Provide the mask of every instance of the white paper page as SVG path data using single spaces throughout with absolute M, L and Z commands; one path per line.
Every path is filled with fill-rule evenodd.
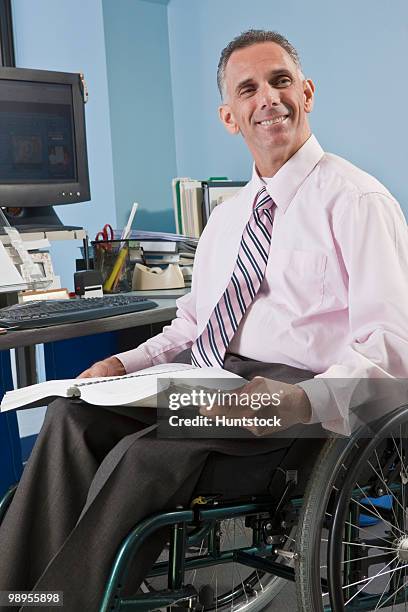
M 0 240 L 0 271 L 1 269 L 0 278 L 0 291 L 5 291 L 9 287 L 13 287 L 22 285 L 25 286 L 25 282 L 14 265 L 9 256 L 2 242 Z
M 185 377 L 186 373 L 195 372 L 199 369 L 189 364 L 168 363 L 155 366 L 127 375 L 106 380 L 100 384 L 86 384 L 87 381 L 76 381 L 77 385 L 80 389 L 82 399 L 91 404 L 105 406 L 109 406 L 131 404 L 145 398 L 156 394 L 158 376 L 168 377 L 173 376 L 181 376 Z
M 40 280 L 44 278 L 41 271 L 28 252 L 19 233 L 15 227 L 4 227 L 5 230 L 9 236 L 12 245 L 22 262 L 21 271 L 25 282 L 32 282 Z
M 103 406 L 122 405 L 130 405 L 152 396 L 155 396 L 157 392 L 157 379 L 176 379 L 181 385 L 186 385 L 198 379 L 206 380 L 206 386 L 211 387 L 217 387 L 216 379 L 232 379 L 243 380 L 237 375 L 218 368 L 198 368 L 181 364 L 165 364 L 166 366 L 148 376 L 137 376 L 113 380 L 100 384 L 85 386 L 81 388 L 81 398 L 89 403 Z M 147 373 L 151 369 L 142 371 Z
M 21 407 L 49 398 L 57 396 L 62 397 L 67 397 L 67 389 L 76 382 L 74 378 L 73 380 L 56 381 L 54 380 L 44 382 L 6 392 L 1 403 L 0 411 L 3 412 Z
M 26 406 L 48 398 L 59 397 L 72 397 L 82 395 L 81 390 L 86 393 L 86 389 L 95 389 L 94 393 L 90 395 L 97 399 L 105 393 L 103 387 L 98 391 L 98 385 L 93 383 L 103 382 L 103 386 L 110 384 L 111 378 L 103 377 L 98 378 L 51 380 L 6 392 L 1 403 L 0 412 L 3 412 Z M 120 377 L 114 377 L 115 382 L 114 393 L 118 394 L 118 384 L 122 385 L 126 380 L 128 376 L 145 375 L 146 373 L 163 372 L 171 372 L 175 370 L 188 370 L 194 366 L 186 364 L 158 364 L 160 365 L 148 368 L 132 375 L 127 375 Z M 114 405 L 118 403 L 111 398 L 109 403 L 99 403 L 99 405 Z M 140 388 L 143 388 L 143 383 L 140 383 Z
M 55 397 L 79 397 L 88 403 L 103 406 L 130 405 L 157 394 L 157 379 L 176 379 L 182 384 L 187 384 L 190 379 L 201 379 L 206 380 L 206 386 L 211 387 L 216 385 L 216 379 L 234 379 L 243 380 L 238 375 L 218 368 L 197 368 L 189 364 L 171 363 L 167 364 L 160 364 L 135 373 L 117 377 L 108 377 L 80 379 L 54 380 L 44 382 L 7 392 L 2 400 L 0 408 L 1 412 L 24 407 Z

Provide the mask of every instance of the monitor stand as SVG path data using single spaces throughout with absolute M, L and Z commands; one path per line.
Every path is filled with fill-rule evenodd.
M 53 207 L 51 205 L 47 206 L 33 207 L 9 208 L 2 207 L 2 211 L 10 225 L 14 227 L 20 232 L 49 231 L 79 230 L 83 227 L 75 226 L 68 226 L 64 225 L 56 213 Z M 0 220 L 0 225 L 3 223 Z

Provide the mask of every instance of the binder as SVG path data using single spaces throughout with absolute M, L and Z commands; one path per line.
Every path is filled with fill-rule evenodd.
M 181 207 L 180 183 L 184 181 L 189 180 L 188 178 L 177 177 L 172 180 L 173 204 L 174 208 L 175 218 L 176 233 L 183 234 L 183 225 Z
M 202 182 L 203 194 L 203 209 L 202 213 L 204 226 L 206 224 L 213 210 L 217 205 L 236 194 L 242 187 L 246 185 L 247 181 L 223 181 L 211 180 Z
M 183 233 L 188 236 L 198 238 L 201 234 L 203 230 L 202 205 L 203 198 L 202 183 L 201 181 L 189 179 L 180 182 L 180 191 L 181 209 Z
M 244 181 L 230 181 L 223 177 L 215 179 L 209 179 L 205 181 L 198 180 L 194 180 L 190 178 L 174 178 L 172 182 L 173 202 L 177 232 L 184 235 L 199 238 L 207 222 L 212 211 L 218 204 L 232 196 L 247 183 Z

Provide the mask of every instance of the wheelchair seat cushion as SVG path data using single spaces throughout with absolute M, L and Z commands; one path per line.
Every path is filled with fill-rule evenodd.
M 253 456 L 238 457 L 214 452 L 210 454 L 195 489 L 198 495 L 215 495 L 227 499 L 243 496 L 270 494 L 269 486 L 274 473 L 281 463 L 287 451 L 287 447 L 292 441 L 283 439 L 275 442 L 279 443 L 276 449 L 269 452 Z M 232 479 L 231 474 L 236 474 Z

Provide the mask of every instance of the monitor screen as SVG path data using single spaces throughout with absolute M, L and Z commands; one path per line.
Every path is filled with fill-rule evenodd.
M 7 214 L 19 217 L 19 224 L 29 223 L 28 217 L 38 217 L 40 212 L 26 210 L 33 208 L 42 208 L 47 219 L 50 205 L 89 201 L 90 194 L 85 131 L 84 94 L 81 75 L 77 74 L 27 69 L 1 67 L 0 72 L 0 205 Z
M 26 82 L 3 81 L 0 90 L 0 183 L 45 182 L 69 182 L 76 181 L 77 175 L 74 142 L 74 133 L 71 86 L 64 84 L 30 84 Z M 46 95 L 47 103 L 40 102 Z

